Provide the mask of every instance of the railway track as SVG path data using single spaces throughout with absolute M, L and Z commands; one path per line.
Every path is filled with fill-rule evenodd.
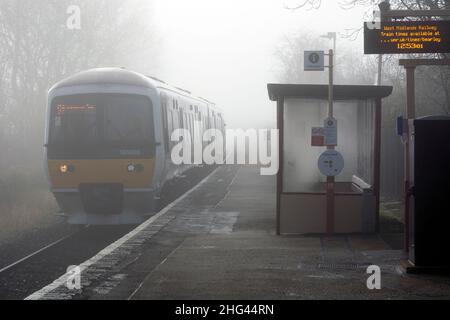
M 62 238 L 28 255 L 1 269 L 0 276 L 0 299 L 23 299 L 28 295 L 44 286 L 65 272 L 69 266 L 78 264 L 88 259 L 106 246 L 113 242 L 131 230 L 134 226 L 103 226 L 101 227 L 87 227 L 75 233 Z
M 72 236 L 73 236 L 73 234 L 61 238 L 42 248 L 8 265 L 0 269 L 0 275 L 5 272 L 22 263 L 23 263 L 44 251 L 51 248 L 56 245 Z
M 30 294 L 40 289 L 66 272 L 69 266 L 78 265 L 91 257 L 136 227 L 135 225 L 122 225 L 120 226 L 86 226 L 61 235 L 57 240 L 53 240 L 40 247 L 5 265 L 0 265 L 0 300 L 22 300 Z M 161 202 L 160 209 L 166 206 L 195 185 L 205 176 L 215 168 L 213 167 L 200 167 L 190 170 L 185 176 L 170 184 L 165 191 Z

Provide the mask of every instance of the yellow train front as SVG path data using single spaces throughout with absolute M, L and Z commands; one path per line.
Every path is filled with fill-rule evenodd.
M 181 128 L 192 133 L 197 132 L 201 135 L 208 129 L 217 129 L 224 132 L 225 126 L 221 112 L 214 104 L 202 98 L 196 97 L 186 90 L 172 87 L 157 79 L 119 68 L 101 68 L 81 72 L 58 83 L 50 89 L 48 97 L 46 132 L 45 138 L 47 171 L 51 189 L 59 205 L 68 218 L 70 224 L 129 224 L 140 223 L 156 210 L 161 190 L 165 183 L 192 167 L 190 164 L 174 165 L 170 156 L 171 148 L 175 144 L 169 139 L 173 130 Z

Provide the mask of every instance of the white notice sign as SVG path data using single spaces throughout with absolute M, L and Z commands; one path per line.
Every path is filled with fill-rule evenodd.
M 304 70 L 307 71 L 324 71 L 324 51 L 304 51 Z
M 327 118 L 324 122 L 324 133 L 325 139 L 324 137 L 325 146 L 337 146 L 338 142 L 337 129 L 337 121 L 336 119 L 331 117 L 332 118 Z

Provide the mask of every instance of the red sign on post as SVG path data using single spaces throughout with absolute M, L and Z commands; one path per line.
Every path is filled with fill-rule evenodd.
M 312 128 L 311 141 L 311 145 L 321 147 L 325 145 L 325 135 L 324 128 L 322 127 L 314 127 Z

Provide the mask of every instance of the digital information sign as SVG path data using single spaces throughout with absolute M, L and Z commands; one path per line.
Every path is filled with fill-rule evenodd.
M 392 22 L 368 22 L 364 24 L 364 54 L 398 54 L 421 53 L 450 53 L 450 21 L 394 21 Z
M 91 112 L 96 111 L 96 107 L 97 106 L 88 104 L 84 105 L 68 105 L 58 104 L 56 108 L 56 111 L 57 115 L 63 115 L 67 113 L 86 112 Z

